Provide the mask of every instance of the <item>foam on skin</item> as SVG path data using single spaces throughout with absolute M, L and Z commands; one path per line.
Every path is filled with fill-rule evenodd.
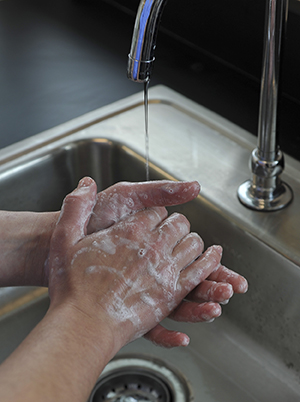
M 94 240 L 89 243 L 89 237 L 85 238 L 84 231 L 86 223 L 86 210 L 78 218 L 78 224 L 82 230 L 82 247 L 77 249 L 73 256 L 69 269 L 78 269 L 87 258 L 96 263 L 87 267 L 83 273 L 86 277 L 82 281 L 89 280 L 90 284 L 101 287 L 102 282 L 108 281 L 108 291 L 104 294 L 99 291 L 97 302 L 103 308 L 116 324 L 124 322 L 131 323 L 134 327 L 134 332 L 140 336 L 149 330 L 149 325 L 157 323 L 171 312 L 187 293 L 195 286 L 218 265 L 216 261 L 222 253 L 218 247 L 212 247 L 199 259 L 199 263 L 194 261 L 198 256 L 199 238 L 191 237 L 189 247 L 182 247 L 182 252 L 172 255 L 176 241 L 180 242 L 189 233 L 189 224 L 182 215 L 174 214 L 161 224 L 164 209 L 153 209 L 142 212 L 141 219 L 136 218 L 132 210 L 135 206 L 137 201 L 134 193 L 127 192 L 126 198 L 121 194 L 117 193 L 116 189 L 108 194 L 98 196 L 97 207 L 105 206 L 105 221 L 108 216 L 111 223 L 119 223 L 92 235 Z M 176 188 L 167 183 L 159 190 L 172 195 L 176 192 Z M 61 262 L 52 259 L 52 263 L 56 269 L 58 275 Z M 91 278 L 96 275 L 101 275 L 100 280 Z M 198 269 L 190 268 L 193 261 Z M 119 259 L 112 258 L 118 252 Z M 97 290 L 88 285 L 88 289 Z M 143 195 L 139 194 L 142 198 L 147 199 Z M 69 198 L 69 204 L 73 198 Z M 187 261 L 183 263 L 185 257 Z M 145 316 L 150 318 L 145 320 Z
M 138 334 L 143 334 L 147 331 L 143 328 L 143 323 L 141 319 L 146 311 L 150 312 L 154 318 L 155 322 L 160 322 L 167 313 L 160 308 L 161 302 L 168 312 L 171 312 L 177 305 L 175 294 L 181 292 L 181 284 L 179 287 L 179 282 L 180 272 L 166 248 L 163 253 L 154 251 L 151 242 L 150 235 L 147 244 L 144 239 L 142 248 L 138 241 L 132 241 L 119 235 L 108 237 L 109 250 L 119 249 L 123 247 L 136 253 L 144 269 L 141 268 L 142 277 L 136 272 L 135 278 L 127 279 L 132 277 L 130 265 L 123 266 L 121 270 L 105 265 L 92 266 L 88 267 L 85 271 L 87 275 L 95 274 L 101 274 L 105 271 L 112 274 L 112 278 L 118 278 L 121 284 L 109 293 L 108 302 L 105 298 L 102 304 L 109 316 L 118 322 L 129 322 L 134 326 L 135 330 Z M 201 273 L 195 273 L 195 277 L 191 273 L 186 277 L 187 285 L 187 292 L 190 285 L 198 285 L 199 275 L 202 275 L 204 270 L 210 269 L 215 260 L 211 258 L 212 253 L 216 251 L 216 247 L 212 247 L 202 258 L 203 259 Z M 104 260 L 106 255 L 103 249 L 103 244 L 99 241 L 94 241 L 89 250 L 85 249 L 80 250 L 73 259 L 73 264 L 78 257 L 86 252 L 97 252 Z M 153 285 L 151 289 L 155 286 L 164 291 L 160 301 L 156 297 L 154 292 L 149 294 L 149 281 L 153 281 Z M 211 318 L 203 316 L 203 320 Z M 145 271 L 148 278 L 145 278 Z

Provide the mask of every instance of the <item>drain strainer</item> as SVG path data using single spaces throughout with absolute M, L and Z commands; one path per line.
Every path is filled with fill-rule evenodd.
M 186 381 L 182 375 L 169 367 L 163 362 L 157 359 L 145 358 L 127 356 L 114 359 L 108 364 L 102 374 L 99 378 L 90 396 L 88 402 L 190 402 L 192 399 L 189 387 Z

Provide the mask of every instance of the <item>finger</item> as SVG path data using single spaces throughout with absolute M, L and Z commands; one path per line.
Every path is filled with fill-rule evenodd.
M 188 234 L 190 230 L 190 224 L 186 217 L 183 215 L 178 213 L 174 213 L 162 222 L 157 229 L 159 233 L 161 238 L 166 239 L 167 239 L 171 237 L 175 239 L 175 237 L 178 241 L 180 240 Z
M 197 181 L 187 182 L 183 182 L 167 181 L 161 180 L 159 181 L 145 182 L 141 183 L 137 183 L 136 188 L 136 200 L 135 207 L 139 209 L 144 207 L 161 206 L 170 206 L 185 203 L 197 197 L 200 191 L 200 186 Z
M 178 243 L 176 245 L 173 250 L 172 256 L 177 263 L 178 267 L 185 267 L 193 261 L 202 254 L 204 246 L 203 240 L 201 238 L 197 233 L 189 233 Z
M 204 301 L 210 301 L 219 303 L 223 303 L 228 300 L 232 297 L 234 293 L 232 285 L 229 283 L 223 283 L 207 280 L 205 280 L 189 293 L 187 297 L 188 300 L 200 303 Z
M 156 326 L 146 334 L 145 333 L 144 338 L 149 340 L 155 344 L 155 345 L 163 347 L 168 348 L 183 346 L 188 346 L 190 341 L 189 337 L 185 334 L 180 332 L 168 330 L 159 324 Z
M 185 297 L 188 293 L 207 278 L 213 271 L 219 267 L 222 254 L 222 247 L 218 246 L 212 246 L 206 250 L 200 257 L 181 272 L 178 283 L 180 287 L 178 289 L 180 290 L 181 296 Z
M 201 304 L 193 302 L 182 302 L 168 317 L 174 320 L 181 322 L 193 323 L 202 322 L 210 322 L 221 315 L 222 312 L 221 307 L 218 303 L 209 302 L 207 303 L 201 303 Z
M 123 223 L 137 225 L 142 228 L 148 227 L 146 228 L 150 230 L 153 230 L 160 226 L 164 220 L 168 217 L 168 213 L 165 207 L 154 207 L 152 208 L 147 208 L 141 211 L 135 213 L 123 220 Z
M 245 293 L 248 289 L 248 283 L 246 279 L 237 273 L 229 269 L 222 265 L 221 265 L 207 278 L 210 280 L 218 282 L 230 283 L 232 286 L 234 292 L 237 293 Z
M 85 236 L 87 225 L 94 207 L 97 188 L 96 184 L 92 178 L 84 177 L 79 183 L 76 189 L 65 197 L 57 224 L 53 234 L 52 245 L 56 242 L 61 243 L 66 243 L 67 245 L 71 245 L 75 244 Z
M 168 206 L 175 205 L 187 202 L 193 199 L 199 194 L 200 188 L 199 183 L 195 181 L 191 182 L 154 181 L 153 181 L 151 182 L 133 183 L 121 182 L 103 191 L 97 195 L 97 202 L 88 229 L 89 233 L 107 228 L 125 216 L 135 211 L 156 206 Z

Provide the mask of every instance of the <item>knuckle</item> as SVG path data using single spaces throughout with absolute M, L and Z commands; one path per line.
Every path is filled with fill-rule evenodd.
M 181 232 L 185 232 L 190 230 L 190 223 L 186 217 L 182 214 L 175 212 L 169 218 L 170 221 L 173 225 L 175 229 Z
M 164 207 L 150 207 L 152 208 L 147 208 L 146 211 L 152 216 L 154 220 L 162 220 L 166 218 L 168 214 L 166 208 Z
M 199 251 L 199 255 L 203 250 L 204 246 L 204 243 L 202 239 L 199 235 L 199 234 L 195 232 L 191 232 L 189 235 L 189 237 L 192 241 L 193 247 Z
M 128 186 L 132 184 L 132 183 L 125 181 L 121 181 L 117 183 L 110 187 L 113 190 L 117 190 L 119 191 L 123 189 L 123 188 L 127 188 Z
M 77 192 L 73 192 L 69 194 L 65 197 L 64 201 L 64 205 L 67 205 L 72 204 L 76 202 L 81 199 L 80 195 L 78 194 L 75 193 Z

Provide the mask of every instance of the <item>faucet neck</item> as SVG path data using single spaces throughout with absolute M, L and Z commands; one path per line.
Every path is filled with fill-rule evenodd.
M 264 50 L 262 74 L 258 129 L 258 155 L 262 160 L 271 161 L 275 161 L 278 153 L 277 144 L 277 112 L 279 89 L 279 79 L 281 63 L 280 63 L 282 56 L 286 30 L 288 7 L 288 0 L 267 0 L 264 45 Z
M 152 72 L 154 60 L 155 60 L 154 54 L 156 46 L 156 41 L 159 24 L 162 13 L 167 0 L 141 0 L 139 5 L 135 22 L 131 45 L 131 49 L 128 58 L 128 62 L 127 75 L 129 79 L 139 82 L 145 82 L 149 80 Z

